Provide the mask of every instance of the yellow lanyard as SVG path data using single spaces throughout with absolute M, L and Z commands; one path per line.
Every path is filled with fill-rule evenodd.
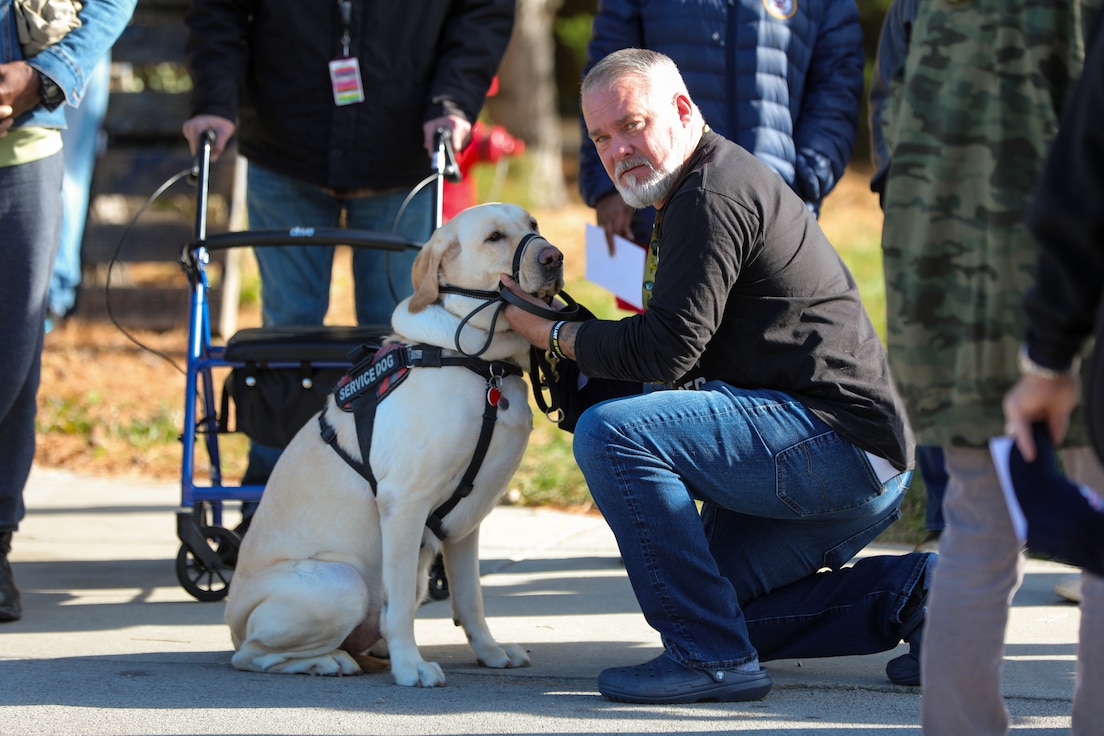
M 654 284 L 659 262 L 659 250 L 660 228 L 662 217 L 662 210 L 657 210 L 648 249 L 642 286 L 642 308 L 646 309 L 654 288 Z

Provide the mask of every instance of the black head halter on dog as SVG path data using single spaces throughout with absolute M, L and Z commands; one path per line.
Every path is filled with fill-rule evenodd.
M 539 306 L 517 295 L 501 284 L 497 291 L 471 290 L 448 286 L 441 287 L 440 292 L 454 293 L 485 300 L 485 304 L 479 307 L 462 320 L 455 337 L 456 348 L 463 354 L 460 344 L 460 333 L 467 321 L 479 311 L 488 306 L 495 305 L 496 311 L 493 318 L 487 342 L 475 356 L 481 355 L 489 346 L 498 316 L 508 303 L 536 316 L 555 321 L 577 321 L 594 317 L 565 291 L 560 291 L 557 295 L 566 305 L 558 310 Z M 534 346 L 530 348 L 530 368 L 529 373 L 532 393 L 537 406 L 545 415 L 558 424 L 563 421 L 565 415 L 562 405 L 560 379 L 558 369 L 559 359 L 550 353 Z M 545 240 L 542 236 L 531 232 L 522 238 L 515 252 L 512 265 L 512 278 L 520 283 L 521 260 L 526 249 L 534 240 Z
M 483 300 L 484 304 L 476 308 L 461 320 L 454 337 L 455 349 L 462 354 L 471 357 L 479 357 L 488 349 L 492 341 L 498 318 L 507 303 L 514 305 L 528 312 L 548 319 L 573 321 L 580 317 L 579 305 L 562 289 L 557 295 L 564 301 L 566 306 L 561 310 L 540 307 L 516 295 L 501 284 L 498 290 L 488 290 L 470 289 L 448 285 L 439 286 L 439 293 L 460 295 L 475 299 Z M 495 308 L 486 342 L 477 352 L 469 354 L 464 351 L 460 342 L 462 330 L 471 319 L 482 310 L 489 307 Z M 527 233 L 520 241 L 514 253 L 511 276 L 520 283 L 521 260 L 526 250 L 533 241 L 539 240 L 549 242 L 537 233 Z
M 560 360 L 548 351 L 532 346 L 530 350 L 530 368 L 529 372 L 531 388 L 536 404 L 545 415 L 558 424 L 563 420 L 564 416 L 559 395 L 559 375 L 557 369 Z M 536 316 L 555 321 L 578 321 L 594 317 L 580 305 L 565 291 L 560 291 L 557 295 L 566 305 L 558 310 L 537 305 L 517 295 L 502 285 L 497 292 L 480 292 L 488 299 L 500 300 L 499 313 L 508 303 Z M 528 234 L 521 240 L 514 256 L 512 278 L 519 281 L 521 259 L 526 248 L 531 241 L 544 238 L 536 234 Z

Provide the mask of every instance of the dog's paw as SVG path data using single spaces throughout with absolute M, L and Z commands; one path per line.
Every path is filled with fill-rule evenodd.
M 478 660 L 480 665 L 490 668 L 516 668 L 529 666 L 531 661 L 527 653 L 521 646 L 514 644 L 493 647 L 489 652 L 479 655 Z
M 444 673 L 440 666 L 435 662 L 420 661 L 413 667 L 405 667 L 400 670 L 392 661 L 392 673 L 397 686 L 439 687 L 446 684 Z

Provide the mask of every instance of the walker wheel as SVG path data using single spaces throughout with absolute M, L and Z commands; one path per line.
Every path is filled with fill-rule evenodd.
M 191 595 L 199 601 L 212 602 L 223 599 L 228 593 L 231 580 L 236 564 L 240 541 L 235 533 L 219 526 L 203 526 L 200 531 L 209 546 L 210 551 L 217 555 L 219 562 L 212 567 L 208 566 L 187 543 L 182 544 L 176 559 L 176 574 L 181 586 Z

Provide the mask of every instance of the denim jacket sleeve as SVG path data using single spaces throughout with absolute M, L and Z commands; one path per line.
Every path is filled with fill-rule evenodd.
M 85 91 L 88 75 L 99 61 L 112 47 L 127 25 L 134 11 L 137 0 L 84 0 L 80 14 L 81 26 L 73 30 L 61 40 L 28 60 L 28 64 L 54 81 L 64 92 L 67 104 L 78 107 Z M 52 112 L 42 107 L 35 107 L 16 124 L 60 128 L 65 126 L 64 110 L 60 107 Z M 17 46 L 10 60 L 23 58 Z M 2 0 L 9 6 L 10 0 Z

